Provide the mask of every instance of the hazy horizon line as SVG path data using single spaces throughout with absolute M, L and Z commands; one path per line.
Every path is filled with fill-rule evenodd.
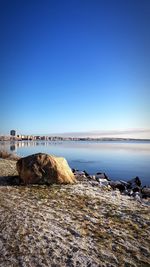
M 116 135 L 133 134 L 145 134 L 149 133 L 150 135 L 150 129 L 131 129 L 127 130 L 96 130 L 86 131 L 82 131 L 62 132 L 58 132 L 46 134 L 42 134 L 45 135 L 49 135 L 53 136 L 57 135 L 62 136 L 74 136 L 74 137 L 78 136 L 84 137 L 82 136 L 90 137 L 91 135 L 94 136 L 99 136 Z M 40 135 L 42 135 L 41 133 Z
M 143 138 L 150 138 L 150 129 L 146 129 L 142 128 L 140 129 L 134 129 L 116 130 L 100 130 L 82 131 L 63 132 L 45 133 L 36 133 L 32 134 L 28 133 L 22 133 L 16 130 L 17 133 L 23 135 L 29 135 L 50 136 L 75 137 L 98 137 L 96 138 L 100 137 L 102 138 L 109 137 L 111 138 L 116 136 L 118 139 L 120 135 L 121 136 L 120 138 L 124 136 L 129 136 L 126 138 L 130 138 L 129 135 L 130 135 L 132 139 L 134 134 L 136 137 L 138 134 L 138 138 L 143 135 L 147 136 Z M 4 134 L 0 134 L 1 135 L 6 135 Z
M 86 132 L 81 131 L 73 132 L 68 132 L 58 133 L 54 133 L 55 136 L 55 134 L 68 135 L 102 135 L 100 136 L 105 135 L 110 135 L 108 134 L 114 135 L 118 134 L 122 135 L 125 134 L 129 134 L 146 133 L 150 133 L 150 129 L 130 129 L 128 130 L 101 130 L 85 131 Z

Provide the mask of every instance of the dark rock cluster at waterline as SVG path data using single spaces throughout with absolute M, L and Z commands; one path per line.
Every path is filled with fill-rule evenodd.
M 72 169 L 73 172 L 77 179 L 84 179 L 84 178 L 88 179 L 90 184 L 92 184 L 92 186 L 98 186 L 108 188 L 110 188 L 114 190 L 118 189 L 121 193 L 126 195 L 131 196 L 138 200 L 142 199 L 140 198 L 145 198 L 150 197 L 150 188 L 145 186 L 143 187 L 142 188 L 142 183 L 139 177 L 136 177 L 127 181 L 120 180 L 118 181 L 114 181 L 109 178 L 105 173 L 98 172 L 94 175 L 90 175 L 84 170 L 85 171 L 81 171 L 74 169 Z

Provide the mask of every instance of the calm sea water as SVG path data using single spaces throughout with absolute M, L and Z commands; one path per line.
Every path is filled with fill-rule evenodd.
M 135 142 L 135 141 L 116 142 L 96 141 L 64 141 L 58 142 L 46 141 L 21 141 L 17 142 L 0 142 L 0 150 L 3 149 L 12 152 L 21 156 L 26 156 L 35 153 L 42 152 L 59 156 L 65 157 L 69 163 L 70 167 L 75 168 L 81 170 L 85 170 L 91 174 L 98 172 L 104 172 L 112 179 L 122 179 L 127 180 L 132 178 L 138 175 L 142 180 L 143 184 L 150 185 L 150 142 L 144 141 Z

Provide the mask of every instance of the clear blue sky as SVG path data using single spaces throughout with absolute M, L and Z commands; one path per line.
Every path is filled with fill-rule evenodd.
M 9 129 L 17 129 L 19 133 L 39 134 L 101 130 L 105 131 L 109 130 L 136 129 L 150 129 L 150 0 L 144 0 L 48 0 L 0 0 L 0 23 L 1 27 L 0 40 L 0 87 L 1 91 L 0 98 L 0 133 L 9 133 Z

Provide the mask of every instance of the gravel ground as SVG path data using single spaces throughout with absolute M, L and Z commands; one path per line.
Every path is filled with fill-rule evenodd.
M 10 181 L 12 176 L 16 176 L 15 162 L 8 160 L 0 160 L 0 262 L 0 267 L 82 267 L 146 267 L 150 266 L 150 222 L 149 218 L 150 207 L 147 201 L 140 203 L 129 197 L 122 195 L 117 191 L 104 190 L 97 186 L 93 186 L 86 180 L 79 180 L 77 184 L 73 185 L 54 185 L 50 187 L 46 186 L 25 186 L 7 185 L 4 181 Z

